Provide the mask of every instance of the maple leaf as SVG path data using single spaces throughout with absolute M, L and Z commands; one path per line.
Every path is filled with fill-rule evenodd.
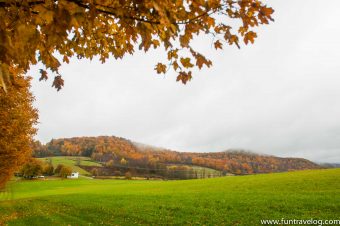
M 215 49 L 222 49 L 222 43 L 218 40 L 214 42 L 214 45 Z
M 262 9 L 261 7 L 260 13 L 265 16 L 270 17 L 274 12 L 274 10 L 270 7 L 263 7 Z
M 45 82 L 48 78 L 48 75 L 46 71 L 42 69 L 40 69 L 41 78 L 40 76 L 39 81 L 45 80 Z
M 257 35 L 255 32 L 251 31 L 250 31 L 246 33 L 244 37 L 244 41 L 247 45 L 249 41 L 252 43 L 254 43 L 254 39 L 258 36 Z
M 52 86 L 53 88 L 54 86 L 57 90 L 57 91 L 61 90 L 61 89 L 64 85 L 64 81 L 60 75 L 56 76 L 55 76 Z
M 175 71 L 179 68 L 179 66 L 177 62 L 178 61 L 174 61 L 172 65 Z
M 69 63 L 69 58 L 65 55 L 64 54 L 63 61 L 64 62 Z
M 166 65 L 162 64 L 163 63 L 158 63 L 155 68 L 155 69 L 159 75 L 161 73 L 165 74 L 166 72 L 166 67 L 167 69 Z
M 191 71 L 187 72 L 182 71 L 182 73 L 181 71 L 177 77 L 176 81 L 180 81 L 184 84 L 185 84 L 192 79 L 192 73 Z
M 194 66 L 190 61 L 191 61 L 191 59 L 187 57 L 185 58 L 180 58 L 180 61 L 183 66 L 183 67 L 188 68 L 190 68 Z
M 178 49 L 174 49 L 176 50 L 172 50 L 168 52 L 168 58 L 170 61 L 172 57 L 173 58 L 177 59 L 178 57 Z

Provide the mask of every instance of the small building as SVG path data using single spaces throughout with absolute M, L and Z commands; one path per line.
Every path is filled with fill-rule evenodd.
M 66 177 L 72 179 L 77 179 L 79 176 L 79 172 L 72 172 L 70 176 Z

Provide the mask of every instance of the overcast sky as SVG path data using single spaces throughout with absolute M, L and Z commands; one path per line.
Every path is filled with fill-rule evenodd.
M 243 46 L 241 51 L 234 47 L 227 47 L 222 51 L 216 51 L 212 48 L 210 39 L 199 39 L 195 43 L 199 50 L 213 61 L 213 67 L 195 73 L 192 81 L 185 86 L 175 82 L 176 75 L 170 72 L 163 76 L 157 75 L 153 69 L 156 63 L 164 59 L 165 55 L 163 51 L 139 52 L 120 61 L 112 59 L 102 65 L 98 60 L 72 60 L 69 65 L 63 65 L 60 72 L 65 79 L 65 87 L 58 93 L 51 87 L 52 79 L 47 82 L 38 82 L 38 75 L 35 75 L 32 90 L 36 97 L 36 105 L 40 112 L 40 121 L 37 139 L 47 142 L 53 138 L 80 136 L 112 135 L 124 137 L 139 142 L 181 151 L 211 152 L 235 148 L 241 148 L 274 155 L 304 157 L 314 161 L 340 162 L 340 0 L 319 1 L 305 0 L 274 0 L 268 2 L 275 10 L 275 22 L 258 30 L 258 38 L 253 46 Z M 35 67 L 31 74 L 37 74 Z

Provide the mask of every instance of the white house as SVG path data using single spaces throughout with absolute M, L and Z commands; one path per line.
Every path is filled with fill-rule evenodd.
M 75 179 L 79 177 L 79 172 L 72 172 L 70 176 L 66 177 L 68 178 Z

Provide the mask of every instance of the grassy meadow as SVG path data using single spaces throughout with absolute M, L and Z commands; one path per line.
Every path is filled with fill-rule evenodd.
M 206 179 L 173 181 L 107 180 L 86 179 L 64 180 L 40 180 L 11 182 L 7 192 L 0 195 L 0 224 L 17 225 L 173 225 L 260 225 L 260 219 L 340 219 L 340 169 L 326 169 L 245 176 L 234 176 Z
M 58 164 L 63 164 L 63 165 L 71 167 L 73 171 L 78 172 L 82 175 L 90 175 L 90 173 L 83 169 L 77 166 L 77 162 L 78 160 L 80 161 L 80 165 L 89 166 L 102 166 L 98 163 L 93 161 L 88 157 L 84 157 L 78 156 L 75 157 L 71 156 L 59 156 L 55 157 L 51 157 L 41 158 L 36 158 L 44 162 L 48 162 L 51 161 L 53 166 L 56 167 L 57 167 Z

